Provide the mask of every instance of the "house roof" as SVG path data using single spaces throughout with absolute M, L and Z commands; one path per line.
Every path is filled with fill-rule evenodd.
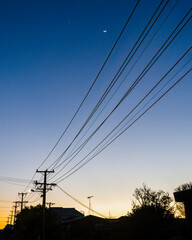
M 187 189 L 189 190 L 185 190 L 172 193 L 174 194 L 175 201 L 180 202 L 185 202 L 190 201 L 191 203 L 192 197 L 192 189 Z
M 63 221 L 74 220 L 83 218 L 85 216 L 80 212 L 78 211 L 74 208 L 68 208 L 56 207 L 52 207 L 54 208 L 50 208 L 59 215 L 62 221 L 63 223 Z

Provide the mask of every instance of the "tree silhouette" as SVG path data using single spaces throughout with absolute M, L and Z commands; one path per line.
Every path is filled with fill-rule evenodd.
M 186 183 L 181 185 L 175 189 L 176 192 L 181 191 L 188 190 L 192 189 L 192 182 L 188 182 L 190 183 Z
M 33 206 L 29 207 L 27 207 L 20 212 L 17 216 L 16 225 L 16 229 L 18 230 L 20 238 L 23 239 L 31 240 L 35 240 L 41 235 L 42 229 L 42 207 L 43 206 L 39 205 L 34 207 Z M 59 217 L 50 209 L 46 209 L 46 218 L 45 233 L 46 239 L 62 239 L 61 232 L 61 227 L 59 223 Z
M 132 203 L 132 212 L 128 215 L 142 220 L 140 221 L 143 221 L 146 219 L 151 222 L 155 221 L 161 220 L 164 218 L 168 218 L 173 217 L 173 209 L 171 206 L 172 200 L 168 193 L 165 192 L 161 190 L 157 191 L 152 190 L 144 184 L 141 188 L 136 188 L 134 193 L 133 195 L 135 199 Z

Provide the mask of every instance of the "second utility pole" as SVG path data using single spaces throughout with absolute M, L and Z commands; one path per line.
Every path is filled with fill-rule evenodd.
M 13 223 L 15 227 L 16 220 L 17 210 L 18 204 L 21 202 L 17 201 L 15 202 L 13 203 L 15 203 L 14 208 L 14 220 Z
M 21 202 L 20 200 L 21 208 L 21 212 L 23 209 L 23 204 L 28 203 L 27 201 L 24 201 L 24 197 L 28 194 L 26 193 L 18 193 L 19 197 L 21 194 Z
M 42 207 L 43 213 L 42 230 L 42 240 L 46 239 L 45 238 L 45 216 L 46 200 L 46 193 L 48 190 L 52 190 L 51 187 L 57 185 L 53 183 L 49 184 L 47 182 L 47 174 L 50 173 L 54 173 L 54 170 L 50 171 L 47 170 L 43 171 L 36 170 L 37 173 L 42 173 L 44 176 L 44 182 L 42 183 L 38 183 L 40 182 L 35 181 L 35 185 L 37 186 L 40 185 L 40 187 L 36 189 L 42 191 L 43 195 L 41 196 L 43 196 Z M 50 186 L 48 189 L 47 186 Z

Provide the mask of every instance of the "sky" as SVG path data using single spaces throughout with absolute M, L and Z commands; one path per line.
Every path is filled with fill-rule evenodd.
M 0 2 L 0 111 L 1 115 L 0 134 L 0 176 L 30 180 L 37 169 L 42 170 L 49 169 L 51 165 L 65 150 L 79 131 L 132 48 L 161 1 L 142 0 L 140 1 L 108 61 L 74 120 L 53 152 L 43 165 L 39 167 L 53 148 L 74 115 L 101 68 L 136 4 L 134 0 L 102 0 L 93 1 L 79 0 L 64 1 L 9 0 Z M 135 188 L 141 187 L 143 183 L 155 190 L 161 189 L 169 193 L 172 198 L 174 189 L 184 183 L 191 181 L 192 130 L 191 126 L 192 116 L 192 92 L 191 71 L 152 108 L 110 145 L 87 164 L 67 178 L 58 183 L 60 187 L 80 201 L 88 205 L 88 196 L 94 196 L 91 200 L 92 208 L 106 216 L 117 217 L 127 214 L 131 209 L 131 204 Z M 64 160 L 76 146 L 89 136 L 114 108 L 186 14 L 192 6 L 191 0 L 170 0 L 138 49 L 125 70 L 94 116 L 79 135 L 60 162 Z M 57 178 L 65 174 L 88 154 L 126 115 L 145 95 L 171 68 L 192 45 L 192 24 L 190 19 L 183 29 L 137 85 L 75 158 L 58 174 L 62 166 L 55 169 L 55 173 L 49 176 L 49 182 L 57 182 Z M 26 189 L 27 183 L 9 183 L 0 181 L 0 228 L 4 227 L 7 218 L 14 201 L 19 199 L 18 194 Z M 88 215 L 88 210 L 71 199 L 57 187 L 47 193 L 47 201 L 55 202 L 55 206 L 68 207 L 74 207 Z M 191 68 L 191 58 L 192 54 L 190 50 L 168 76 L 165 80 L 168 81 L 178 72 L 176 76 L 163 89 L 162 94 L 186 72 Z M 26 199 L 31 205 L 41 203 L 38 194 L 29 193 Z M 160 95 L 159 91 L 163 85 L 163 81 L 156 91 L 157 95 L 150 101 L 155 101 Z M 42 180 L 40 172 L 36 174 L 33 180 Z M 158 13 L 168 1 L 163 1 Z M 35 188 L 32 183 L 27 189 Z M 129 121 L 133 121 L 137 118 L 133 116 Z M 142 109 L 146 110 L 144 102 Z M 134 64 L 142 53 L 140 59 Z

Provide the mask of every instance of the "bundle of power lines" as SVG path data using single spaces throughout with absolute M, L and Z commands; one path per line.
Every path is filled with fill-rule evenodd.
M 141 2 L 138 0 L 133 7 L 124 26 L 107 57 L 80 104 L 58 140 L 56 142 L 51 150 L 46 157 L 38 167 L 38 170 L 46 169 L 49 170 L 55 170 L 53 174 L 48 175 L 48 181 L 59 184 L 74 174 L 91 161 L 115 141 L 147 113 L 176 86 L 182 81 L 191 76 L 191 54 L 192 46 L 187 46 L 183 45 L 183 51 L 178 58 L 171 61 L 171 66 L 162 74 L 153 74 L 150 80 L 149 88 L 145 87 L 145 92 L 137 96 L 137 101 L 129 106 L 129 98 L 144 81 L 149 80 L 148 74 L 152 72 L 154 67 L 161 69 L 160 59 L 167 54 L 168 49 L 174 46 L 175 41 L 181 37 L 186 28 L 191 27 L 191 21 L 192 13 L 191 8 L 182 16 L 178 16 L 178 22 L 174 25 L 168 27 L 166 26 L 168 19 L 174 15 L 180 1 L 163 0 L 156 4 L 156 8 L 148 19 L 147 23 L 139 33 L 137 38 L 134 43 L 127 42 L 129 49 L 126 56 L 120 64 L 118 69 L 110 80 L 107 86 L 97 101 L 83 121 L 81 115 L 81 125 L 76 132 L 72 131 L 74 121 L 78 118 L 85 104 L 89 99 L 90 93 L 94 91 L 96 83 L 102 76 L 103 71 L 110 62 L 110 59 L 118 46 L 119 47 L 125 32 L 129 30 L 136 14 L 140 7 Z M 52 157 L 59 144 L 62 145 L 61 141 L 70 130 L 73 137 L 66 145 L 67 139 L 65 139 L 65 145 L 62 146 L 64 150 L 56 157 Z M 36 171 L 24 191 L 25 192 L 30 189 L 36 176 Z M 35 201 L 40 199 L 35 197 L 35 193 L 30 193 L 27 198 L 27 201 Z M 161 31 L 164 27 L 170 30 L 167 36 L 161 36 Z M 151 46 L 155 40 L 159 44 L 154 44 L 156 47 L 151 50 Z M 116 118 L 113 124 L 108 124 L 111 120 Z M 147 55 L 147 61 L 142 59 Z M 67 194 L 60 186 L 59 188 L 66 194 Z M 119 114 L 119 109 L 123 109 Z M 71 197 L 75 200 L 70 194 L 67 195 Z M 161 41 L 157 41 L 161 37 Z M 121 108 L 126 103 L 127 105 Z M 139 64 L 143 61 L 145 63 Z

